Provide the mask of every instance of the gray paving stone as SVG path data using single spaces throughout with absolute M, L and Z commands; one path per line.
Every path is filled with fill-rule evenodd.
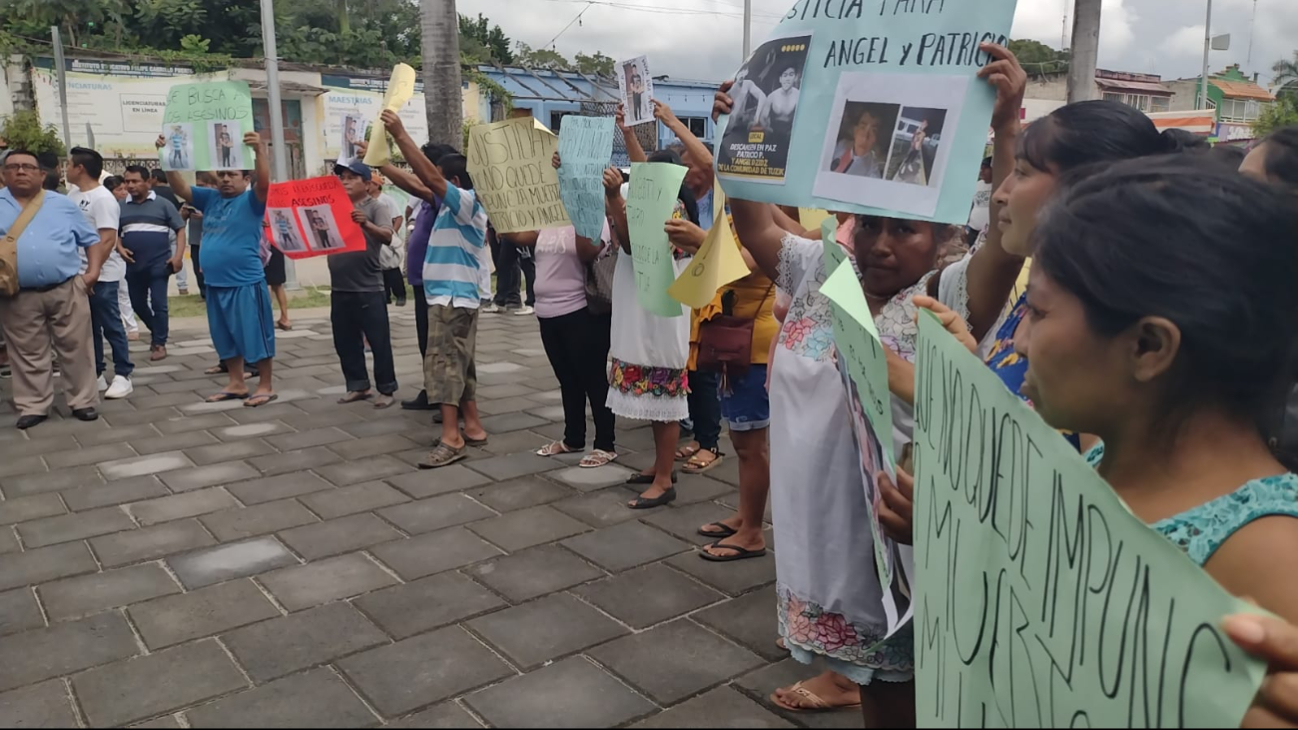
M 558 481 L 584 492 L 590 492 L 612 486 L 625 484 L 626 480 L 634 473 L 631 469 L 613 463 L 600 467 L 587 469 L 575 466 L 556 472 L 548 476 Z
M 397 583 L 395 579 L 361 554 L 354 553 L 279 570 L 260 577 L 261 582 L 284 607 L 293 611 L 368 592 Z
M 260 683 L 372 647 L 389 643 L 389 638 L 347 602 L 338 602 L 248 626 L 225 635 L 222 639 L 255 682 Z
M 316 470 L 321 476 L 338 486 L 347 486 L 358 483 L 407 473 L 413 471 L 413 467 L 387 455 L 382 455 L 333 464 Z
M 131 444 L 137 452 L 143 455 L 194 448 L 217 443 L 219 442 L 206 431 L 190 431 L 178 433 L 170 433 L 148 439 L 132 441 Z
M 490 542 L 511 552 L 577 535 L 590 530 L 588 526 L 548 506 L 538 506 L 473 523 L 469 528 Z
M 56 494 L 37 494 L 29 496 L 13 498 L 0 503 L 0 526 L 7 525 L 59 515 L 63 515 L 67 511 Z
M 317 521 L 316 517 L 294 499 L 284 499 L 243 508 L 231 509 L 204 515 L 199 519 L 220 541 L 225 542 L 263 535 L 298 526 L 312 523 Z
M 372 513 L 362 513 L 290 529 L 279 533 L 279 537 L 295 551 L 308 560 L 335 555 L 402 538 L 404 536 Z
M 221 440 L 227 442 L 249 438 L 262 438 L 280 434 L 295 433 L 293 429 L 282 422 L 274 421 L 268 421 L 223 427 L 210 432 Z
M 104 567 L 115 567 L 132 563 L 156 559 L 188 550 L 215 544 L 211 536 L 194 520 L 184 520 L 90 539 L 90 544 Z
M 715 538 L 709 538 L 697 534 L 697 530 L 704 525 L 730 517 L 734 514 L 733 510 L 711 502 L 676 508 L 651 510 L 644 517 L 644 521 L 695 545 L 702 545 L 715 542 Z M 725 565 L 733 566 L 733 563 Z
M 462 494 L 453 494 L 397 505 L 379 510 L 377 513 L 409 534 L 417 534 L 434 531 L 482 519 L 494 517 L 495 513 Z
M 358 439 L 387 435 L 409 433 L 413 425 L 406 419 L 398 417 L 379 420 L 354 422 L 338 426 L 341 430 Z M 426 422 L 420 424 L 417 428 L 426 428 Z M 386 451 L 381 453 L 391 453 Z
M 719 605 L 694 614 L 691 618 L 771 661 L 777 661 L 788 656 L 788 652 L 777 647 L 773 638 L 779 636 L 776 612 L 776 593 L 773 586 L 749 593 Z
M 0 656 L 7 657 L 6 661 L 0 662 L 0 691 L 4 691 L 50 678 L 62 676 L 137 654 L 138 650 L 134 637 L 125 619 L 117 611 L 95 615 L 79 621 L 56 624 L 47 628 L 34 630 L 0 639 Z M 22 657 L 22 661 L 12 661 L 12 657 Z
M 64 684 L 61 680 L 51 680 L 8 692 L 0 695 L 0 715 L 6 727 L 17 728 L 62 728 L 77 727 L 77 719 Z
M 156 454 L 141 456 L 98 464 L 99 470 L 107 480 L 114 480 L 152 474 L 191 467 L 195 464 L 182 452 L 164 452 Z
M 604 572 L 588 564 L 575 555 L 559 547 L 551 545 L 537 547 L 470 568 L 468 573 L 514 602 L 524 601 L 599 578 L 604 577 Z
M 128 507 L 132 515 L 143 525 L 151 525 L 196 516 L 239 506 L 228 492 L 218 486 L 204 489 L 135 503 Z
M 271 436 L 266 439 L 272 446 L 284 452 L 331 444 L 349 440 L 353 437 L 337 428 L 328 427 L 302 431 L 294 433 Z
M 199 589 L 184 594 L 159 598 L 131 606 L 127 610 L 145 643 L 154 650 L 202 637 L 214 635 L 234 628 L 281 615 L 275 607 L 250 580 L 239 580 Z
M 157 408 L 137 410 L 121 410 L 105 414 L 107 418 L 112 418 L 111 424 L 115 426 L 131 426 L 155 423 L 179 416 L 180 412 L 174 407 L 167 406 Z M 138 385 L 146 384 L 140 379 L 144 376 L 133 377 L 133 381 Z M 94 423 L 104 423 L 106 418 L 102 418 Z
M 736 679 L 732 686 L 758 702 L 767 709 L 785 719 L 808 728 L 860 728 L 862 723 L 861 711 L 852 711 L 821 713 L 790 713 L 769 702 L 768 698 L 778 688 L 787 687 L 819 674 L 828 668 L 818 659 L 808 667 L 789 657 L 781 661 L 746 674 Z
M 150 423 L 143 423 L 136 425 L 117 424 L 118 414 L 100 414 L 112 423 L 112 428 L 77 434 L 77 440 L 83 447 L 96 446 L 108 443 L 117 443 L 140 439 L 146 439 L 159 436 L 158 432 Z M 57 439 L 63 442 L 63 449 L 69 447 L 66 439 Z
M 60 469 L 54 472 L 22 475 L 0 478 L 0 488 L 6 499 L 14 499 L 18 497 L 35 494 L 62 491 L 84 486 L 101 484 L 105 481 L 94 466 L 83 466 L 81 467 Z
M 251 576 L 275 569 L 298 564 L 297 559 L 282 545 L 272 537 L 261 537 L 199 550 L 168 558 L 167 562 L 185 586 L 192 589 L 235 578 Z
M 714 562 L 701 559 L 697 553 L 688 553 L 669 558 L 668 563 L 694 576 L 703 582 L 732 596 L 738 596 L 755 588 L 772 583 L 775 579 L 775 565 L 774 556 L 769 553 L 764 557 L 731 562 Z
M 268 422 L 303 413 L 304 412 L 290 402 L 302 398 L 306 394 L 300 391 L 294 393 L 287 389 L 279 389 L 279 400 L 273 404 L 256 408 L 244 408 L 226 413 L 230 418 L 241 424 Z
M 148 728 L 152 729 L 169 730 L 178 729 L 183 727 L 176 718 L 176 715 L 166 715 L 147 721 L 130 725 L 129 728 L 143 729 Z
M 124 479 L 105 484 L 94 484 L 62 492 L 61 494 L 69 509 L 78 512 L 102 507 L 122 504 L 167 495 L 168 491 L 153 474 L 140 477 Z
M 161 566 L 151 563 L 66 579 L 45 584 L 37 587 L 50 622 L 68 620 L 162 596 L 180 593 L 180 588 Z
M 355 416 L 342 409 L 333 408 L 322 412 L 305 412 L 298 415 L 282 417 L 280 421 L 303 432 L 315 429 L 324 429 L 354 423 L 356 420 Z M 324 401 L 303 401 L 298 405 L 302 410 L 310 411 L 309 407 L 314 403 L 320 403 L 320 408 L 325 408 L 328 403 Z
M 21 551 L 18 539 L 12 528 L 0 528 L 0 555 L 11 553 L 16 553 Z
M 503 456 L 498 456 L 466 462 L 467 466 L 493 479 L 501 481 L 548 471 L 555 468 L 556 464 L 551 459 L 530 452 Z M 484 418 L 484 427 L 491 433 L 491 429 L 485 425 Z
M 460 463 L 433 470 L 421 470 L 389 478 L 385 480 L 414 499 L 419 499 L 453 492 L 457 492 L 490 483 L 491 479 L 467 468 Z
M 309 727 L 349 728 L 377 724 L 377 719 L 341 678 L 329 670 L 322 668 L 284 679 L 221 699 L 186 712 L 191 727 L 200 728 L 286 728 Z
M 354 603 L 397 640 L 505 607 L 507 603 L 473 581 L 457 573 L 445 573 L 375 592 L 356 599 Z
M 528 409 L 537 407 L 536 403 L 530 399 L 519 396 L 494 399 L 479 399 L 478 404 L 482 413 L 492 416 L 522 412 Z
M 188 449 L 185 452 L 195 465 L 201 466 L 215 463 L 239 460 L 275 453 L 275 449 L 261 439 L 247 439 L 230 443 L 220 443 Z
M 34 548 L 132 529 L 136 526 L 120 507 L 106 507 L 100 509 L 45 518 L 22 523 L 16 527 L 26 547 Z
M 45 460 L 39 454 L 21 454 L 16 453 L 11 457 L 7 457 L 4 462 L 0 463 L 0 477 L 48 472 Z M 50 456 L 57 456 L 61 455 L 56 453 Z M 17 447 L 13 451 L 18 452 Z
M 322 518 L 329 519 L 385 507 L 410 501 L 407 496 L 380 481 L 376 481 L 347 487 L 342 487 L 307 495 L 301 498 L 301 502 Z
M 501 550 L 488 544 L 466 529 L 455 527 L 377 546 L 371 549 L 371 553 L 406 581 L 458 568 L 504 554 Z
M 614 727 L 657 710 L 655 705 L 581 657 L 572 657 L 467 696 L 464 701 L 494 727 L 527 728 L 565 727 L 578 728 L 599 728 Z
M 99 570 L 94 558 L 83 543 L 74 542 L 29 550 L 25 552 L 7 555 L 0 562 L 0 591 Z
M 35 597 L 30 588 L 21 588 L 0 593 L 0 636 L 26 631 L 31 629 L 43 627 L 45 623 Z
M 511 675 L 512 671 L 485 647 L 460 628 L 453 626 L 359 654 L 338 662 L 339 667 L 384 716 L 395 716 L 428 704 L 438 702 Z
M 73 685 L 89 722 L 96 727 L 117 726 L 170 711 L 245 687 L 246 682 L 223 650 L 213 640 L 197 642 L 135 659 L 106 666 L 73 678 Z
M 661 564 L 655 564 L 628 571 L 617 576 L 575 588 L 572 592 L 633 628 L 641 629 L 672 619 L 724 599 L 725 596 Z
M 227 489 L 244 504 L 251 505 L 288 498 L 332 488 L 330 484 L 314 474 L 306 472 L 297 472 L 251 480 L 228 485 Z
M 159 478 L 172 490 L 178 492 L 187 491 L 260 477 L 261 473 L 245 461 L 230 461 L 222 463 L 174 471 L 161 474 Z
M 532 476 L 472 489 L 468 493 L 476 500 L 499 512 L 505 513 L 549 503 L 576 495 L 573 490 L 536 476 Z
M 491 435 L 489 442 L 482 450 L 494 455 L 505 455 L 515 453 L 534 452 L 552 440 L 533 431 L 516 431 L 507 433 Z
M 348 461 L 417 448 L 421 445 L 409 439 L 395 434 L 384 434 L 334 443 L 328 447 Z M 406 426 L 401 426 L 404 431 Z
M 644 632 L 620 639 L 589 651 L 592 657 L 661 704 L 672 704 L 764 664 L 760 657 L 727 641 L 686 619 L 681 619 Z
M 793 728 L 797 726 L 768 711 L 758 704 L 731 687 L 719 687 L 632 726 L 636 728 L 689 728 L 712 727 L 774 728 Z
M 138 409 L 151 409 L 172 406 L 179 406 L 192 404 L 195 399 L 195 392 L 183 392 L 132 397 L 131 402 Z
M 125 443 L 112 443 L 96 446 L 73 449 L 46 455 L 45 460 L 53 470 L 76 466 L 94 465 L 136 456 L 137 452 Z
M 203 415 L 190 415 L 156 422 L 155 426 L 159 430 L 166 433 L 175 433 L 198 430 L 205 430 L 233 425 L 235 422 L 223 414 L 217 413 Z
M 561 544 L 579 555 L 611 572 L 615 573 L 668 557 L 689 550 L 688 544 L 645 524 L 635 521 L 608 527 L 586 534 L 564 540 Z
M 385 727 L 403 730 L 413 730 L 426 728 L 445 729 L 472 728 L 482 728 L 481 723 L 460 706 L 453 702 L 445 702 L 386 725 Z
M 628 633 L 624 627 L 568 594 L 560 593 L 474 619 L 465 625 L 498 649 L 517 665 L 525 670 L 608 641 Z
M 248 461 L 268 477 L 322 467 L 341 462 L 341 457 L 324 447 L 313 447 L 294 451 L 257 457 Z

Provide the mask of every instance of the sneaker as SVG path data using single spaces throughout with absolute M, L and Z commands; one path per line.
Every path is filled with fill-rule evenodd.
M 109 387 L 105 376 L 101 374 L 98 378 L 97 384 L 99 392 L 105 392 Z
M 487 304 L 480 307 L 480 312 L 488 314 L 493 314 L 502 312 L 503 308 L 493 302 L 494 303 Z
M 129 395 L 133 392 L 133 385 L 129 377 L 117 375 L 112 382 L 111 386 L 107 388 L 104 397 L 107 399 L 118 399 L 123 398 Z
M 524 305 L 511 312 L 517 316 L 521 316 L 532 315 L 535 311 L 533 307 L 528 305 Z

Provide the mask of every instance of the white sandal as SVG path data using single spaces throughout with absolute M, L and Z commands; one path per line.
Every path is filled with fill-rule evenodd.
M 547 444 L 536 451 L 535 454 L 544 457 L 548 457 L 575 452 L 578 450 L 567 447 L 561 440 Z
M 618 457 L 617 453 L 599 449 L 595 449 L 584 457 L 578 465 L 583 468 L 596 468 L 607 465 Z

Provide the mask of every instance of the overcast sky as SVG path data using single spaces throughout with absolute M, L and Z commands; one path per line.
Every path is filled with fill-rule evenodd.
M 471 15 L 483 12 L 512 38 L 540 48 L 559 35 L 554 45 L 565 55 L 599 50 L 618 59 L 647 54 L 652 74 L 715 81 L 729 76 L 742 60 L 742 0 L 597 0 L 595 5 L 582 0 L 459 0 L 459 12 Z M 1202 60 L 1206 0 L 1105 0 L 1101 37 L 1100 68 L 1161 74 L 1165 79 L 1198 76 Z M 1232 50 L 1212 53 L 1211 64 L 1214 71 L 1238 62 L 1246 72 L 1261 72 L 1263 84 L 1269 79 L 1271 63 L 1298 50 L 1298 0 L 1213 0 L 1213 34 L 1232 34 Z M 1019 0 L 1012 37 L 1037 39 L 1053 47 L 1060 47 L 1065 7 L 1071 12 L 1072 0 Z M 760 44 L 794 0 L 753 0 L 753 46 Z M 564 29 L 585 8 L 580 21 Z M 665 8 L 689 8 L 684 13 Z

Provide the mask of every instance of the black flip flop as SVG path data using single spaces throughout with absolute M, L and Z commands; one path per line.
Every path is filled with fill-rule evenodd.
M 721 540 L 737 534 L 737 531 L 720 522 L 712 522 L 696 531 L 698 535 L 711 538 L 715 538 Z M 707 527 L 715 527 L 722 528 L 718 531 L 708 531 L 703 528 Z
M 699 557 L 712 562 L 731 562 L 746 559 L 764 557 L 768 551 L 764 548 L 757 550 L 750 550 L 734 545 L 718 542 L 711 545 L 707 546 L 735 551 L 735 554 L 723 556 L 717 556 L 710 553 L 705 550 L 700 550 Z
M 648 475 L 640 473 L 635 473 L 624 482 L 628 485 L 649 485 L 654 483 L 656 477 L 653 475 Z M 671 475 L 671 483 L 676 484 L 678 480 L 677 472 L 673 471 Z
M 642 497 L 638 497 L 628 505 L 630 509 L 641 510 L 654 508 L 667 505 L 675 500 L 677 496 L 675 488 L 673 487 L 667 490 L 661 495 L 655 498 L 649 499 Z

